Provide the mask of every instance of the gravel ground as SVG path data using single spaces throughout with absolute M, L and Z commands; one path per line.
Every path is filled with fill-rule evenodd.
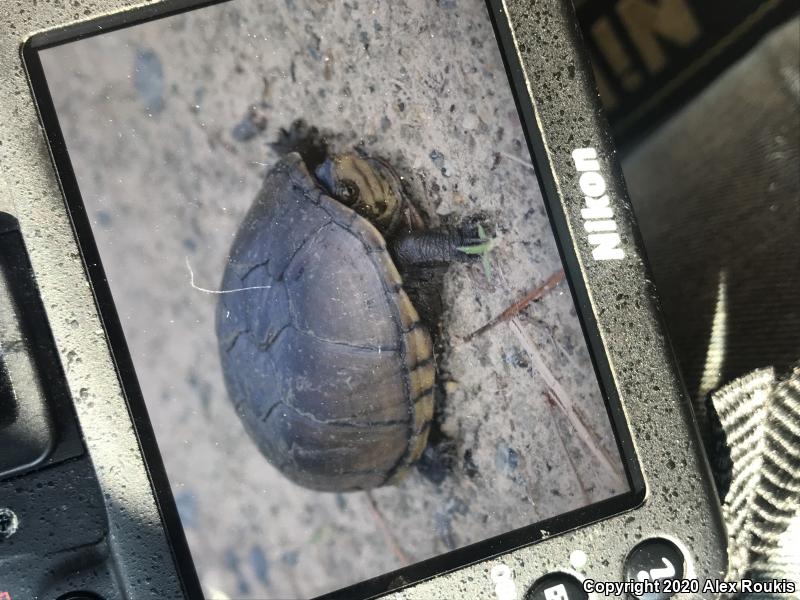
M 86 205 L 201 580 L 210 598 L 287 598 L 319 594 L 611 496 L 627 489 L 602 401 L 565 282 L 516 317 L 474 337 L 467 336 L 560 270 L 560 263 L 485 9 L 481 0 L 324 2 L 236 0 L 44 52 L 43 60 Z M 362 143 L 369 152 L 385 157 L 410 176 L 415 201 L 432 222 L 482 214 L 496 231 L 489 274 L 478 264 L 451 267 L 444 286 L 446 350 L 437 362 L 448 394 L 439 404 L 438 425 L 455 443 L 455 459 L 437 483 L 417 469 L 395 486 L 348 494 L 317 493 L 293 485 L 268 464 L 250 441 L 227 399 L 218 361 L 213 319 L 217 296 L 198 289 L 218 287 L 232 237 L 276 156 L 267 144 L 299 117 L 337 134 L 337 150 Z

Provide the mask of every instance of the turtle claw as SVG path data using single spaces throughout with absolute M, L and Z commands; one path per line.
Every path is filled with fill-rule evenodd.
M 327 158 L 329 152 L 327 135 L 314 126 L 309 126 L 303 119 L 297 119 L 287 128 L 281 128 L 276 141 L 270 144 L 272 149 L 282 156 L 294 152 L 298 152 L 312 171 Z
M 492 248 L 492 238 L 488 236 L 482 224 L 478 223 L 468 225 L 460 231 L 462 240 L 457 248 L 458 251 L 467 257 L 467 260 L 480 258 L 482 262 L 487 279 L 491 278 L 491 266 L 488 258 L 488 254 Z
M 488 239 L 482 239 L 478 237 L 467 237 L 462 234 L 458 245 L 458 249 L 465 253 L 470 248 L 479 247 L 487 243 Z M 467 252 L 469 254 L 472 252 Z
M 454 441 L 447 439 L 434 443 L 430 443 L 426 448 L 416 464 L 417 471 L 426 479 L 435 485 L 439 486 L 453 470 L 457 461 L 456 445 Z
M 456 248 L 467 255 L 480 256 L 489 251 L 492 243 L 492 239 L 486 232 L 482 224 L 478 223 L 474 224 L 469 224 L 458 229 L 459 240 Z

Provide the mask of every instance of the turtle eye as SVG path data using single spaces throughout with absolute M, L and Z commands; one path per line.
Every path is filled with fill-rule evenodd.
M 358 187 L 352 180 L 346 179 L 340 182 L 337 194 L 342 202 L 348 205 L 353 205 L 359 200 L 360 192 Z

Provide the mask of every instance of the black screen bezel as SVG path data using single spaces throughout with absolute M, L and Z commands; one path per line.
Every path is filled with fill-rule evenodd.
M 498 555 L 613 516 L 639 506 L 645 498 L 646 488 L 629 428 L 590 301 L 586 282 L 582 276 L 578 258 L 578 250 L 570 234 L 560 195 L 547 159 L 547 150 L 526 85 L 524 73 L 501 0 L 485 0 L 536 172 L 545 205 L 575 306 L 610 419 L 630 491 L 594 504 L 490 538 L 326 594 L 319 598 L 365 600 Z M 138 381 L 93 235 L 90 219 L 84 206 L 39 57 L 39 51 L 119 29 L 229 1 L 225 0 L 164 0 L 158 3 L 134 8 L 35 34 L 24 42 L 21 49 L 22 57 L 68 211 L 125 397 L 180 579 L 189 598 L 202 597 L 201 589 Z

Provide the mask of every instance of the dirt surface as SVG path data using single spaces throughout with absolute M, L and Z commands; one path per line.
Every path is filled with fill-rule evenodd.
M 563 281 L 516 317 L 471 338 L 470 334 L 559 271 L 560 263 L 484 4 L 479 0 L 442 0 L 434 2 L 235 1 L 44 51 L 43 61 L 83 196 L 200 577 L 209 598 L 287 598 L 319 594 L 626 491 L 626 484 L 568 288 Z M 369 152 L 387 158 L 409 176 L 414 200 L 432 223 L 482 214 L 495 231 L 489 272 L 479 263 L 450 269 L 444 287 L 446 351 L 437 361 L 447 395 L 438 403 L 438 426 L 454 443 L 453 463 L 446 469 L 414 470 L 396 486 L 345 494 L 316 493 L 291 484 L 256 451 L 227 399 L 220 369 L 213 323 L 218 287 L 234 233 L 277 154 L 267 145 L 297 117 L 336 133 L 337 150 L 360 144 Z

